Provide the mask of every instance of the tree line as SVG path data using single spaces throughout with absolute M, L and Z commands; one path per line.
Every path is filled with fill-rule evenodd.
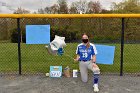
M 23 35 L 24 37 L 25 30 L 25 26 L 29 24 L 50 24 L 51 26 L 52 37 L 56 34 L 67 36 L 67 41 L 70 41 L 81 38 L 81 34 L 85 32 L 87 33 L 96 40 L 99 41 L 103 42 L 104 41 L 118 41 L 120 40 L 121 32 L 121 19 L 117 18 L 87 18 L 63 19 L 56 19 L 58 18 L 52 19 L 42 18 L 30 19 L 22 19 L 21 22 L 21 27 Z M 32 13 L 37 14 L 39 13 L 42 14 L 79 14 L 82 10 L 82 13 L 87 14 L 95 14 L 99 13 L 100 14 L 107 13 L 111 14 L 112 13 L 140 13 L 140 0 L 124 0 L 123 2 L 117 3 L 112 3 L 111 9 L 109 10 L 103 9 L 99 1 L 94 1 L 96 2 L 91 1 L 89 2 L 81 0 L 80 1 L 72 2 L 72 3 L 69 7 L 66 0 L 58 0 L 57 4 L 55 4 L 49 7 L 47 6 L 43 9 L 38 9 L 38 11 Z M 140 26 L 140 19 L 136 18 L 126 18 L 125 21 L 125 40 L 131 40 L 136 41 L 140 40 L 140 32 L 139 34 Z M 0 22 L 0 38 L 1 40 L 6 39 L 10 39 L 14 32 L 15 34 L 16 24 L 16 20 L 14 19 L 2 19 L 1 17 Z M 31 13 L 29 10 L 18 8 L 15 12 L 14 10 L 14 14 L 27 14 Z
M 43 14 L 76 14 L 80 13 L 81 10 L 84 14 L 88 14 L 103 13 L 140 13 L 140 0 L 123 0 L 122 2 L 118 3 L 113 2 L 111 6 L 110 5 L 110 10 L 109 10 L 102 8 L 102 6 L 99 1 L 91 1 L 87 2 L 86 0 L 81 0 L 73 2 L 72 2 L 70 6 L 68 6 L 67 0 L 57 0 L 59 1 L 55 4 L 51 6 L 46 6 L 43 10 L 43 8 L 38 9 L 37 13 L 36 11 L 32 12 L 33 13 L 38 14 L 36 13 Z M 24 9 L 22 9 L 21 7 L 19 8 L 12 13 L 19 14 L 26 14 L 31 13 L 31 12 L 30 10 Z

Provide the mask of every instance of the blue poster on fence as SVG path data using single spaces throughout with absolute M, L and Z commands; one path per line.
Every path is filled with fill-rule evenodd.
M 105 64 L 112 65 L 114 60 L 115 48 L 115 46 L 99 45 L 95 45 L 97 49 L 98 53 L 96 56 L 96 63 L 101 64 Z
M 50 42 L 50 25 L 26 25 L 26 44 L 49 44 Z

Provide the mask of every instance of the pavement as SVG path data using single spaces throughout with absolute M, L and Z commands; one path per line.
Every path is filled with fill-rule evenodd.
M 80 76 L 79 76 L 76 78 L 71 77 L 69 78 L 64 77 L 60 78 L 53 78 L 47 77 L 44 75 L 20 75 L 22 76 L 14 75 L 8 75 L 6 76 L 1 76 L 0 79 L 0 93 L 94 93 L 92 86 L 92 76 L 89 76 L 89 79 L 87 83 L 83 83 L 81 80 Z M 122 76 L 122 77 L 114 75 L 101 75 L 100 78 L 99 89 L 101 90 L 97 93 L 140 93 L 140 77 L 138 76 Z

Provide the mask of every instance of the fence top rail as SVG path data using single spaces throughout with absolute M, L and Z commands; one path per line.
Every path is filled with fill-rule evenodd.
M 140 18 L 140 14 L 0 14 L 0 18 Z

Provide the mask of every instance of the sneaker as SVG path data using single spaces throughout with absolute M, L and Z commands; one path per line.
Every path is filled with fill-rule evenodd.
M 95 84 L 93 85 L 94 91 L 95 92 L 99 92 L 99 89 L 97 84 Z

